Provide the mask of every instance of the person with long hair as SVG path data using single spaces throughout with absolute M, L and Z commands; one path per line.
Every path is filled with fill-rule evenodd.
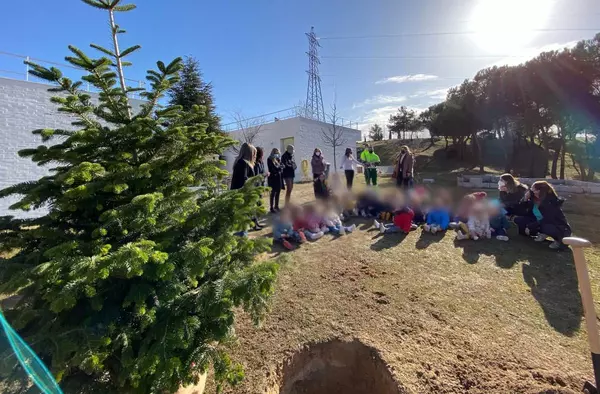
M 325 179 L 325 174 L 327 165 L 323 156 L 322 152 L 319 148 L 315 148 L 311 161 L 311 166 L 313 175 L 314 189 L 314 194 L 316 199 L 326 198 L 326 194 L 324 191 L 326 187 L 324 183 Z
M 563 238 L 571 235 L 572 231 L 570 226 L 562 209 L 562 206 L 565 200 L 558 196 L 554 188 L 547 181 L 537 181 L 532 185 L 530 190 L 525 193 L 520 209 L 524 209 L 527 214 L 523 216 L 518 216 L 514 220 L 518 227 L 521 235 L 535 237 L 535 242 L 543 242 L 549 237 L 555 241 L 550 244 L 550 249 L 563 249 L 567 247 L 562 242 Z
M 241 189 L 245 184 L 247 180 L 257 175 L 255 165 L 257 154 L 257 150 L 252 144 L 244 143 L 240 148 L 238 156 L 234 161 L 232 179 L 230 189 L 233 190 Z M 256 217 L 253 217 L 252 220 L 254 224 L 254 230 L 258 230 L 263 229 Z M 243 231 L 239 235 L 245 235 Z
M 412 188 L 414 181 L 414 159 L 413 154 L 408 146 L 404 145 L 401 148 L 397 166 L 394 172 L 396 175 L 396 182 L 397 186 L 406 189 Z
M 268 173 L 267 184 L 271 188 L 270 195 L 270 212 L 275 213 L 279 211 L 279 206 L 280 192 L 285 188 L 283 178 L 283 174 L 284 166 L 281 161 L 280 152 L 278 148 L 273 148 L 267 160 Z
M 341 166 L 340 168 L 344 170 L 346 179 L 347 189 L 350 190 L 352 189 L 355 172 L 355 167 L 361 163 L 355 159 L 352 152 L 352 148 L 347 148 L 341 162 Z
M 500 202 L 505 210 L 507 215 L 511 216 L 515 215 L 520 216 L 526 216 L 527 212 L 523 211 L 521 201 L 529 189 L 527 185 L 521 183 L 509 173 L 507 173 L 500 176 L 498 183 L 499 195 Z
M 284 152 L 281 158 L 281 163 L 283 166 L 282 176 L 284 181 L 286 192 L 285 196 L 285 200 L 286 206 L 290 201 L 292 192 L 294 185 L 295 172 L 297 167 L 294 156 L 294 146 L 289 144 L 286 148 L 286 152 Z
M 264 151 L 262 147 L 256 147 L 255 171 L 255 175 L 261 175 L 263 176 L 263 180 L 261 181 L 261 185 L 264 185 L 264 177 L 266 177 L 264 161 Z
M 252 145 L 244 142 L 239 149 L 239 153 L 234 162 L 233 171 L 230 189 L 235 190 L 242 188 L 248 179 L 257 175 L 255 171 L 255 163 L 257 155 L 257 149 Z

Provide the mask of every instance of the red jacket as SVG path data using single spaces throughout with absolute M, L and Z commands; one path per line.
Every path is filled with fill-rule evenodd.
M 404 232 L 408 233 L 410 231 L 414 214 L 413 210 L 408 207 L 402 209 L 394 212 L 393 222 L 395 226 L 400 228 Z

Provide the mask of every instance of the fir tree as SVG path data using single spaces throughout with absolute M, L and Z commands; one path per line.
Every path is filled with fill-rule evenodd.
M 58 111 L 73 116 L 73 130 L 44 128 L 33 132 L 54 145 L 22 150 L 19 154 L 41 165 L 52 165 L 51 174 L 35 181 L 18 184 L 0 191 L 0 197 L 22 195 L 12 209 L 28 210 L 46 207 L 47 213 L 35 219 L 0 218 L 0 255 L 12 250 L 12 257 L 0 259 L 0 293 L 23 296 L 15 309 L 5 312 L 8 319 L 50 368 L 66 392 L 167 393 L 197 381 L 198 375 L 212 365 L 217 381 L 238 382 L 244 373 L 230 360 L 222 344 L 231 339 L 235 308 L 242 306 L 258 322 L 267 309 L 267 300 L 272 293 L 278 265 L 274 262 L 254 263 L 254 257 L 268 248 L 268 240 L 236 237 L 231 234 L 248 226 L 251 217 L 261 212 L 258 203 L 264 190 L 249 182 L 242 190 L 216 195 L 214 181 L 226 175 L 213 158 L 235 143 L 227 135 L 206 132 L 210 119 L 205 106 L 193 105 L 187 112 L 177 105 L 159 107 L 157 103 L 178 80 L 183 61 L 176 59 L 168 64 L 158 61 L 156 70 L 147 71 L 151 89 L 140 94 L 146 99 L 138 113 L 133 112 L 126 94 L 135 90 L 126 86 L 123 73 L 124 59 L 140 46 L 120 50 L 118 38 L 123 31 L 115 22 L 115 14 L 136 8 L 119 0 L 82 0 L 108 14 L 113 41 L 111 49 L 91 45 L 106 56 L 94 59 L 71 45 L 67 62 L 87 72 L 82 79 L 100 90 L 97 101 L 79 89 L 82 83 L 70 80 L 57 69 L 29 63 L 33 75 L 52 83 Z
M 184 62 L 182 68 L 179 73 L 180 79 L 169 89 L 170 105 L 178 105 L 182 106 L 184 110 L 188 111 L 195 105 L 202 105 L 207 109 L 208 132 L 220 131 L 220 118 L 215 114 L 216 108 L 213 101 L 212 90 L 212 84 L 204 82 L 198 61 L 192 57 L 187 57 Z

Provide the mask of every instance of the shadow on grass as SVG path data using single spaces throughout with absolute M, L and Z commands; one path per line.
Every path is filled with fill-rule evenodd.
M 513 235 L 509 242 L 498 241 L 494 239 L 473 241 L 471 240 L 455 241 L 455 246 L 463 249 L 463 259 L 470 264 L 476 264 L 479 260 L 481 255 L 494 256 L 497 266 L 505 269 L 509 269 L 519 262 L 523 262 L 522 269 L 523 278 L 529 287 L 532 295 L 539 304 L 547 321 L 556 331 L 568 336 L 574 335 L 580 328 L 583 311 L 578 290 L 578 283 L 572 255 L 570 251 L 559 252 L 548 249 L 548 243 L 536 243 L 526 237 L 522 237 Z
M 440 242 L 446 235 L 446 231 L 434 234 L 428 233 L 421 229 L 421 234 L 415 245 L 416 249 L 420 250 L 428 248 L 432 244 Z
M 385 249 L 389 249 L 395 247 L 405 240 L 407 234 L 401 233 L 391 233 L 387 234 L 379 234 L 372 238 L 378 240 L 369 247 L 375 251 L 380 251 Z
M 583 310 L 579 293 L 576 272 L 571 251 L 558 252 L 549 250 L 544 250 L 542 245 L 535 244 L 530 246 L 530 253 L 523 257 L 528 261 L 522 265 L 523 278 L 530 288 L 533 296 L 539 303 L 549 324 L 557 331 L 568 336 L 574 335 L 580 328 Z
M 462 257 L 469 264 L 474 264 L 478 263 L 481 255 L 490 256 L 494 256 L 497 266 L 506 269 L 512 268 L 522 257 L 520 253 L 520 248 L 512 240 L 507 243 L 493 239 L 481 239 L 477 241 L 469 240 L 463 240 L 459 241 L 455 239 L 454 243 L 455 247 L 463 250 Z

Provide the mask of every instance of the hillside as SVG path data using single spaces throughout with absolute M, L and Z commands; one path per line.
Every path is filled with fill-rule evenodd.
M 398 157 L 401 146 L 406 145 L 414 152 L 416 160 L 416 169 L 417 177 L 433 177 L 438 178 L 444 175 L 457 174 L 474 174 L 479 173 L 479 167 L 474 164 L 469 151 L 461 161 L 452 145 L 446 149 L 444 140 L 435 141 L 432 145 L 431 139 L 417 139 L 410 141 L 393 139 L 381 141 L 370 141 L 380 158 L 383 166 L 393 166 Z M 514 162 L 512 166 L 514 175 L 528 176 L 530 171 L 545 173 L 545 168 L 550 169 L 552 163 L 551 159 L 539 147 L 529 147 L 522 146 L 513 157 Z M 484 173 L 500 174 L 505 172 L 506 155 L 498 140 L 488 140 L 483 142 Z M 565 179 L 578 179 L 579 175 L 573 164 L 570 155 L 567 155 L 565 166 Z M 359 155 L 363 148 L 361 143 L 358 150 Z M 599 181 L 598 176 L 595 181 Z

